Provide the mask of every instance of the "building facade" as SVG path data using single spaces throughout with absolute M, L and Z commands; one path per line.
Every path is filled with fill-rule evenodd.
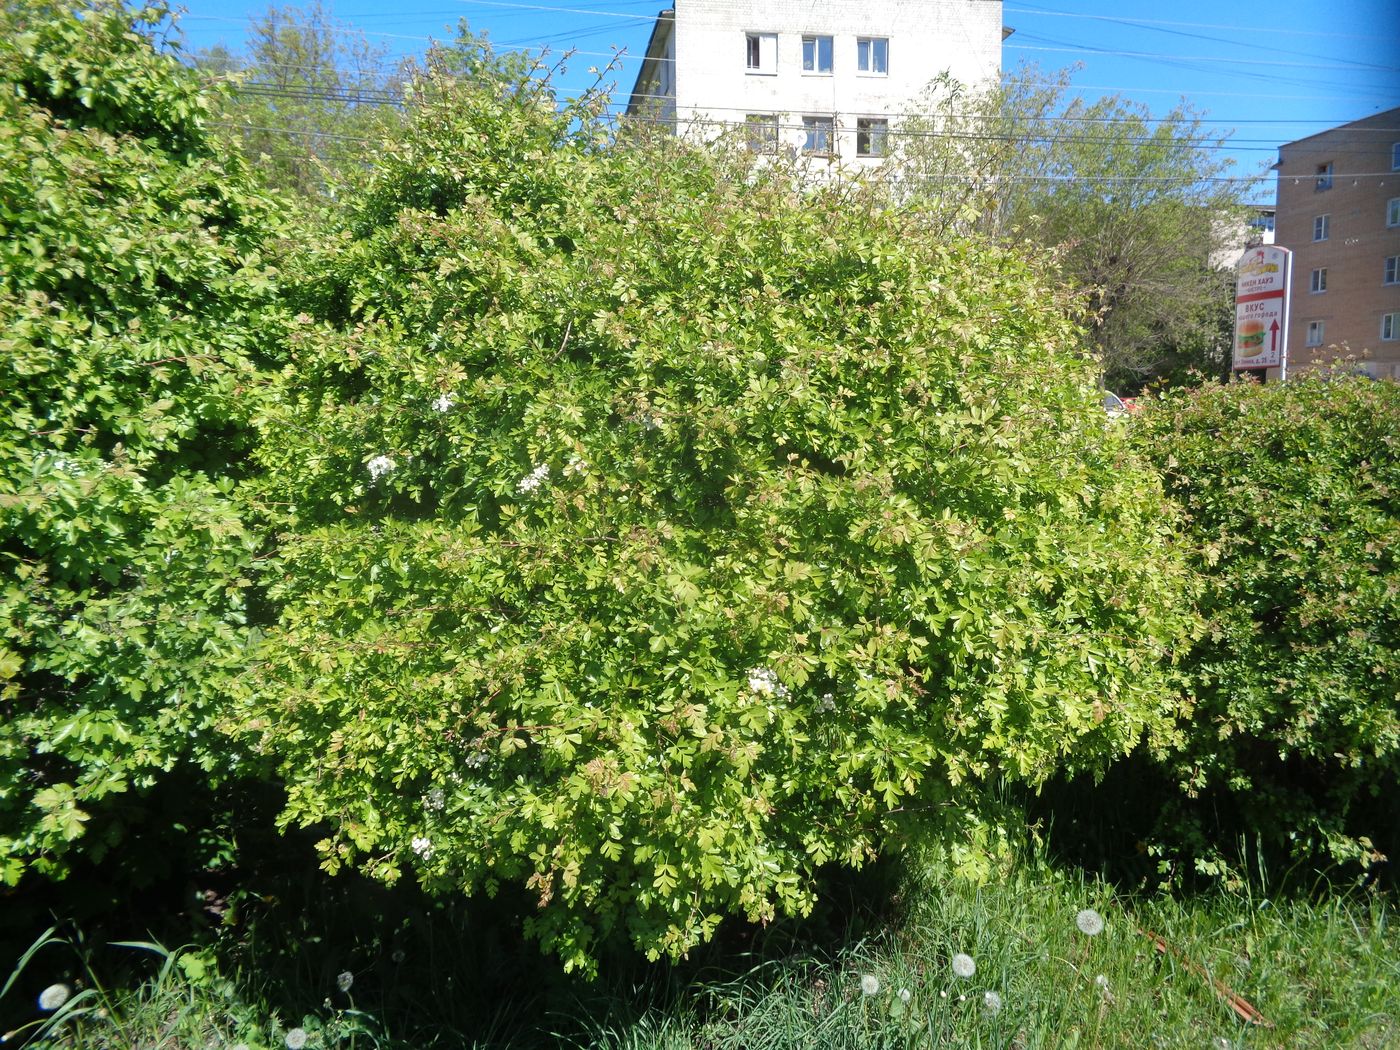
M 999 76 L 1002 35 L 1002 0 L 688 0 L 680 0 L 659 15 L 627 109 L 632 116 L 663 121 L 683 130 L 699 127 L 707 135 L 726 128 L 742 129 L 751 146 L 760 151 L 791 150 L 811 156 L 861 164 L 877 163 L 886 150 L 886 135 L 936 77 L 946 72 L 962 84 L 981 84 Z
M 1275 230 L 1276 243 L 1293 251 L 1288 357 L 1290 370 L 1341 356 L 1357 357 L 1357 368 L 1376 377 L 1400 378 L 1400 111 L 1399 107 L 1281 146 L 1278 166 Z

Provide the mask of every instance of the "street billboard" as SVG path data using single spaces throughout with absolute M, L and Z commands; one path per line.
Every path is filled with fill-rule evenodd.
M 1278 367 L 1286 371 L 1286 349 L 1289 315 L 1292 253 L 1287 249 L 1271 245 L 1263 245 L 1247 250 L 1236 266 L 1235 320 L 1232 368 L 1237 369 L 1263 369 Z

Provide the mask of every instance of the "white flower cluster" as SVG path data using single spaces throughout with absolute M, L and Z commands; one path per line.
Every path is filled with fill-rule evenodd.
M 455 400 L 450 394 L 442 393 L 430 403 L 433 410 L 439 413 L 446 413 L 454 406 Z
M 423 799 L 424 808 L 433 811 L 440 811 L 444 809 L 445 805 L 445 793 L 441 787 L 432 787 L 425 795 Z
M 394 460 L 386 455 L 379 455 L 369 460 L 366 465 L 372 481 L 376 481 L 393 470 L 396 465 Z
M 489 756 L 485 750 L 478 750 L 468 754 L 464 760 L 464 764 L 470 769 L 476 770 L 484 767 L 489 762 Z
M 548 478 L 550 471 L 547 464 L 540 464 L 516 484 L 517 492 L 521 494 L 530 494 L 537 490 Z
M 765 696 L 775 696 L 781 699 L 787 698 L 790 694 L 789 689 L 780 682 L 775 672 L 768 668 L 754 668 L 747 673 L 748 687 L 755 694 Z
M 433 847 L 429 837 L 415 837 L 411 841 L 411 847 L 415 854 L 424 860 L 430 859 L 433 853 Z
M 816 713 L 831 713 L 835 711 L 836 706 L 834 696 L 831 692 L 826 692 L 821 698 L 815 708 Z
M 565 475 L 581 474 L 587 469 L 588 465 L 583 459 L 576 455 L 571 457 L 564 470 Z

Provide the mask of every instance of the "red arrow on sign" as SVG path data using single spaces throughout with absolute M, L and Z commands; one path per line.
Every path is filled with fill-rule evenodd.
M 1271 322 L 1270 328 L 1271 340 L 1270 351 L 1271 355 L 1276 351 L 1277 335 L 1280 327 L 1276 319 Z

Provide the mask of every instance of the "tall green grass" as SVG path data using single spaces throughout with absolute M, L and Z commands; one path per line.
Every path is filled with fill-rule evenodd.
M 934 861 L 906 860 L 897 881 L 853 884 L 871 895 L 844 912 L 846 936 L 815 935 L 811 926 L 771 931 L 734 930 L 687 965 L 661 968 L 624 960 L 592 986 L 561 977 L 550 961 L 519 953 L 477 918 L 443 909 L 400 924 L 398 941 L 367 931 L 354 912 L 332 905 L 305 913 L 295 929 L 269 927 L 273 912 L 214 951 L 165 952 L 152 944 L 101 949 L 150 960 L 145 969 L 125 969 L 124 983 L 104 985 L 98 949 L 47 935 L 18 966 L 6 987 L 4 1007 L 54 980 L 71 982 L 76 1006 L 47 1015 L 36 1008 L 7 1046 L 38 1036 L 44 1045 L 82 1048 L 179 1047 L 281 1050 L 293 1027 L 305 1031 L 307 1048 L 486 1048 L 564 1046 L 628 1050 L 897 1050 L 916 1047 L 1384 1048 L 1400 1046 L 1400 941 L 1391 904 L 1380 894 L 1278 900 L 1251 888 L 1202 896 L 1123 895 L 1103 882 L 1035 857 L 1008 865 L 992 883 L 979 886 L 948 877 Z M 1103 931 L 1090 937 L 1075 921 L 1086 908 L 1103 917 Z M 956 952 L 974 959 L 975 973 L 959 977 L 951 964 Z M 1250 1023 L 1231 1004 L 1230 994 L 1254 1009 L 1265 1024 Z M 337 967 L 356 974 L 348 992 L 336 987 Z

